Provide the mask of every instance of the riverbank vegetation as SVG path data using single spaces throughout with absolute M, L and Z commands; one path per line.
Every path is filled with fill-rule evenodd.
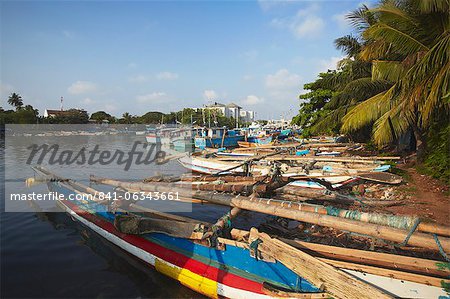
M 64 110 L 64 113 L 60 113 L 47 117 L 39 116 L 39 111 L 30 105 L 24 105 L 24 101 L 20 95 L 12 92 L 7 101 L 15 109 L 5 110 L 0 106 L 0 124 L 77 124 L 98 123 L 121 124 L 181 124 L 186 125 L 215 126 L 232 128 L 238 125 L 242 127 L 250 124 L 241 121 L 237 124 L 235 118 L 230 117 L 226 117 L 218 111 L 206 109 L 205 110 L 199 109 L 186 108 L 176 112 L 164 113 L 156 111 L 150 111 L 140 116 L 131 114 L 127 112 L 123 113 L 119 119 L 104 111 L 99 111 L 95 112 L 90 115 L 85 111 L 80 109 L 72 109 Z
M 355 140 L 370 142 L 379 148 L 387 148 L 416 150 L 423 167 L 436 176 L 448 179 L 450 164 L 449 124 L 450 92 L 450 24 L 449 1 L 435 0 L 420 1 L 416 0 L 387 0 L 370 9 L 364 5 L 347 15 L 348 20 L 354 28 L 354 33 L 334 40 L 336 48 L 342 50 L 346 56 L 338 64 L 338 69 L 319 74 L 317 80 L 304 86 L 308 93 L 300 95 L 301 102 L 299 114 L 292 121 L 302 126 L 306 135 L 343 133 Z

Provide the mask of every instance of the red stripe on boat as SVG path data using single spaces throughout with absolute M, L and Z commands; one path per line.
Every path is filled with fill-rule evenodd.
M 199 275 L 210 279 L 234 288 L 236 288 L 256 293 L 263 294 L 262 288 L 262 284 L 239 276 L 217 268 L 188 257 L 182 254 L 154 243 L 147 239 L 133 235 L 125 234 L 118 231 L 113 224 L 79 208 L 78 206 L 67 201 L 64 201 L 65 206 L 66 205 L 77 214 L 112 234 L 143 250 L 152 254 L 159 258 L 179 267 L 187 269 Z

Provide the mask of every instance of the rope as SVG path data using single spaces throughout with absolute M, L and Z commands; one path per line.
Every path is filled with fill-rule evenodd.
M 263 242 L 260 238 L 256 239 L 250 243 L 249 248 L 254 251 L 255 257 L 256 260 L 260 259 L 258 257 L 258 248 L 259 244 Z
M 440 253 L 447 262 L 450 262 L 450 258 L 448 256 L 445 252 L 439 240 L 437 235 L 435 234 L 433 234 L 434 239 L 438 247 Z
M 417 228 L 421 221 L 420 218 L 417 218 L 410 230 L 408 234 L 403 242 L 397 245 L 400 247 L 406 246 L 410 238 Z

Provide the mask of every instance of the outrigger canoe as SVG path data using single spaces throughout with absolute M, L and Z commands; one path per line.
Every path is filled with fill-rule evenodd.
M 71 180 L 60 177 L 40 167 L 33 168 L 40 176 L 44 177 L 50 191 L 63 194 L 66 199 L 57 202 L 70 216 L 118 247 L 135 256 L 158 271 L 176 280 L 191 289 L 212 298 L 329 298 L 331 293 L 335 298 L 391 298 L 395 297 L 420 298 L 436 298 L 446 293 L 437 285 L 438 279 L 429 277 L 409 275 L 411 282 L 384 276 L 393 274 L 375 275 L 361 272 L 357 269 L 349 269 L 346 263 L 337 264 L 336 268 L 278 240 L 269 237 L 253 229 L 249 232 L 234 229 L 228 232 L 230 236 L 219 235 L 212 241 L 211 234 L 207 239 L 195 237 L 199 232 L 192 231 L 192 235 L 183 237 L 173 235 L 164 230 L 172 231 L 170 225 L 151 232 L 125 233 L 120 229 L 119 220 L 128 217 L 138 220 L 138 228 L 144 227 L 146 223 L 172 222 L 174 227 L 181 225 L 185 227 L 191 226 L 197 220 L 158 212 L 130 213 L 119 209 L 113 210 L 107 205 L 94 199 L 69 200 L 71 195 L 92 193 L 93 189 Z M 413 263 L 403 261 L 411 258 L 399 257 L 397 265 L 401 268 L 401 264 L 408 266 Z M 428 263 L 427 271 L 434 271 L 433 261 L 421 260 L 421 263 Z M 388 255 L 384 254 L 384 259 L 389 259 Z M 306 279 L 302 272 L 311 278 Z M 378 269 L 377 273 L 384 272 Z

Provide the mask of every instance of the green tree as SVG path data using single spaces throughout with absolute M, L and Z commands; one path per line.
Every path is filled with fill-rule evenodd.
M 92 113 L 90 119 L 96 121 L 97 123 L 101 123 L 106 120 L 107 121 L 110 123 L 114 123 L 114 117 L 104 111 L 99 111 Z
M 450 90 L 450 10 L 448 1 L 434 0 L 421 1 L 415 0 L 407 0 L 395 1 L 382 1 L 378 6 L 368 12 L 376 20 L 362 31 L 362 37 L 368 41 L 367 45 L 363 47 L 359 55 L 362 59 L 372 62 L 372 80 L 386 80 L 392 83 L 391 87 L 367 99 L 358 105 L 345 116 L 342 131 L 350 132 L 373 122 L 373 139 L 380 146 L 391 143 L 397 139 L 409 129 L 413 130 L 417 144 L 419 156 L 423 153 L 427 133 L 434 120 L 442 119 L 448 122 L 449 114 L 449 101 L 445 99 L 448 95 Z
M 122 115 L 122 118 L 118 121 L 121 123 L 125 124 L 129 124 L 133 123 L 134 118 L 130 113 L 126 112 Z
M 139 118 L 141 123 L 146 124 L 159 124 L 163 121 L 165 122 L 163 123 L 168 123 L 164 114 L 165 113 L 154 111 L 150 111 L 152 112 L 147 112 L 147 113 L 143 115 Z
M 13 93 L 9 96 L 8 100 L 8 104 L 9 104 L 16 108 L 16 110 L 17 110 L 21 109 L 23 105 L 23 101 L 22 97 L 19 94 Z
M 84 124 L 88 123 L 89 119 L 89 116 L 86 111 L 77 109 L 68 109 L 70 110 L 66 110 L 64 114 L 53 117 L 50 117 L 46 120 L 50 123 L 55 124 Z

